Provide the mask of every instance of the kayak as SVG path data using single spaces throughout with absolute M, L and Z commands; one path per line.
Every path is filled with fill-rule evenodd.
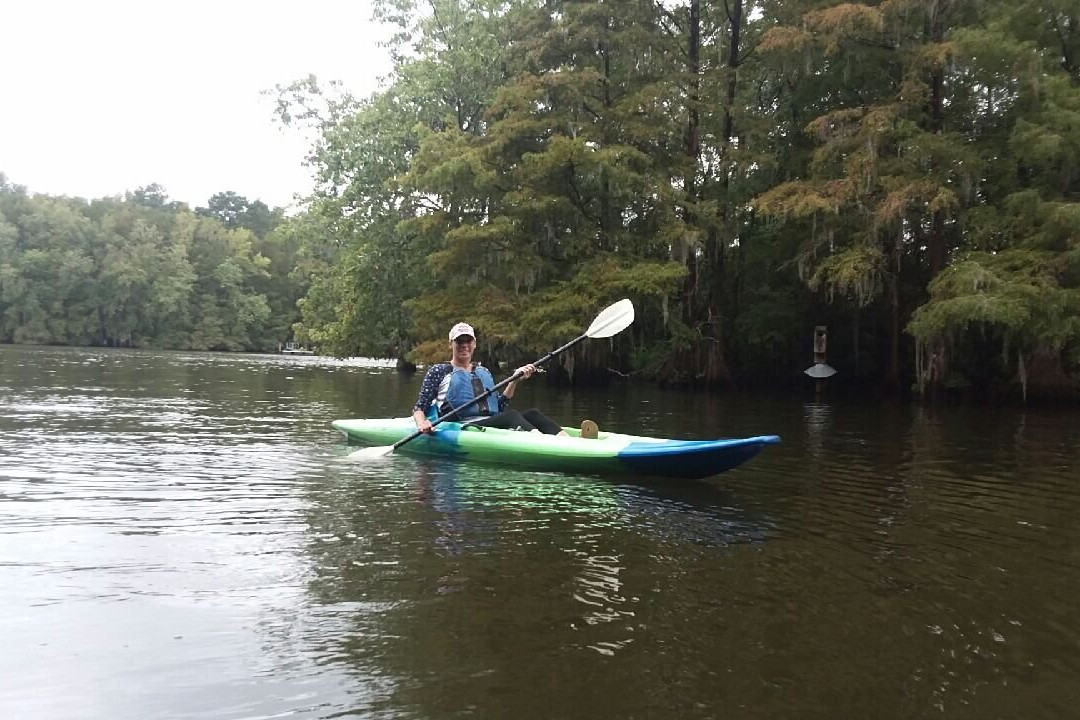
M 422 435 L 401 446 L 399 451 L 414 454 L 449 456 L 464 460 L 520 466 L 534 470 L 597 474 L 642 475 L 675 478 L 703 478 L 729 470 L 754 457 L 767 445 L 779 443 L 780 437 L 772 435 L 730 439 L 696 440 L 665 439 L 601 431 L 596 439 L 582 438 L 578 428 L 564 428 L 569 436 L 544 435 L 540 433 L 462 425 L 448 420 L 435 427 L 433 435 Z M 391 445 L 417 431 L 412 417 L 377 419 L 348 419 L 333 421 L 332 426 L 345 435 L 348 441 L 366 445 Z

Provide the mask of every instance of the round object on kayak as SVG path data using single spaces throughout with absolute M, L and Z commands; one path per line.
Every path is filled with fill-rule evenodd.
M 581 428 L 580 437 L 588 439 L 597 439 L 598 435 L 598 425 L 593 421 L 589 419 L 584 419 L 581 424 Z

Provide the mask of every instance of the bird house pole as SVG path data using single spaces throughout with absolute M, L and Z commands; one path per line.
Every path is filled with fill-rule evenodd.
M 817 324 L 814 328 L 813 337 L 813 365 L 803 372 L 809 376 L 815 379 L 815 399 L 820 400 L 823 393 L 823 380 L 834 375 L 837 371 L 826 363 L 827 335 L 827 326 Z

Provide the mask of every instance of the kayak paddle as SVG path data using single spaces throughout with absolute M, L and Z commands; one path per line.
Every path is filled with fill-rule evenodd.
M 593 321 L 585 332 L 581 335 L 532 363 L 537 367 L 586 338 L 604 338 L 613 336 L 628 327 L 634 321 L 634 309 L 630 299 L 623 299 L 603 310 Z M 391 446 L 380 446 L 363 448 L 350 454 L 348 458 L 357 460 L 376 459 L 390 454 L 402 446 L 425 433 L 418 430 L 412 434 L 398 441 Z M 520 375 L 516 372 L 492 388 L 476 396 L 466 407 L 482 400 L 513 381 L 519 379 Z M 451 417 L 462 408 L 453 408 L 432 421 L 432 428 Z

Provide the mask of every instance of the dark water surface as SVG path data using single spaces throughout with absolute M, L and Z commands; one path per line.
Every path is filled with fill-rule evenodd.
M 328 423 L 338 417 L 404 415 L 421 379 L 359 361 L 185 353 L 0 347 L 0 717 L 7 718 L 593 718 L 1060 718 L 1080 716 L 1080 423 L 1077 412 L 966 409 L 706 397 L 633 385 L 548 395 L 536 380 L 522 386 L 516 406 L 538 404 L 565 423 L 592 416 L 604 429 L 690 438 L 775 433 L 784 439 L 742 468 L 703 482 L 665 482 L 546 474 L 398 456 L 359 466 Z

